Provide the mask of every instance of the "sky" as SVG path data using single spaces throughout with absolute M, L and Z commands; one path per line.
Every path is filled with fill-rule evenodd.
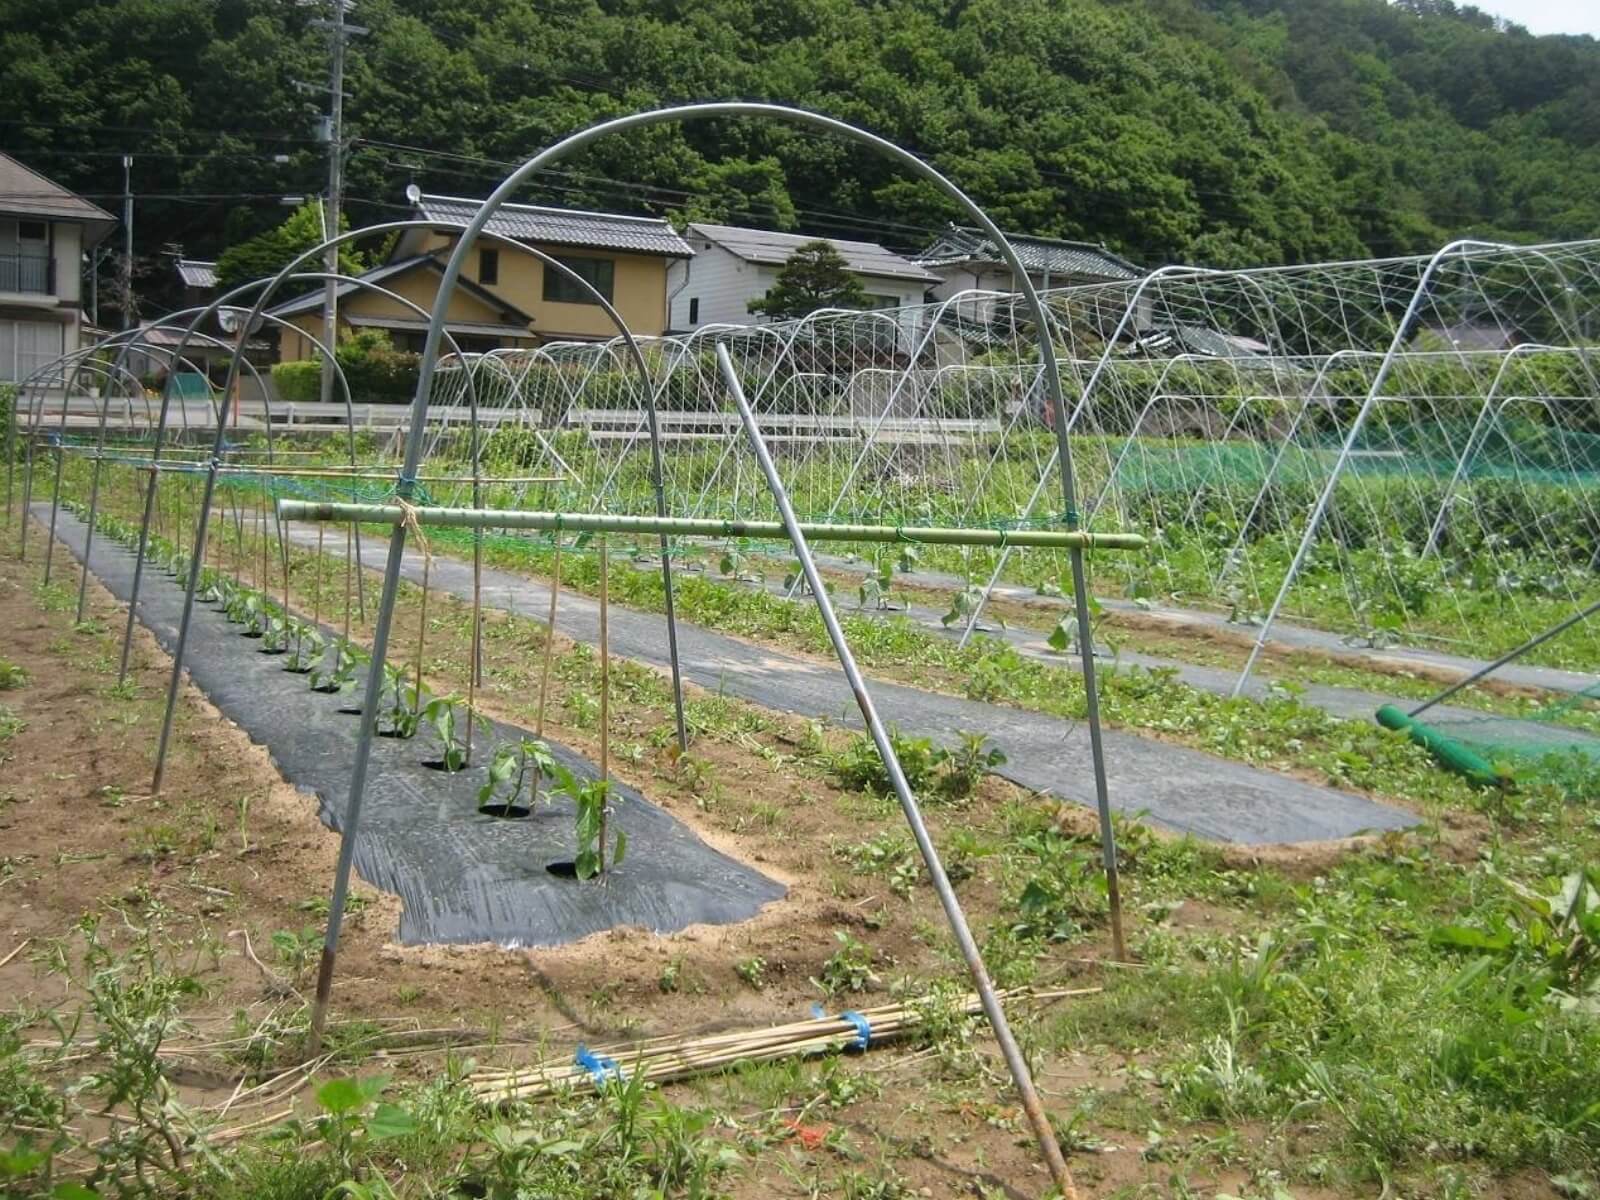
M 1600 0 L 1475 0 L 1474 6 L 1522 25 L 1535 34 L 1589 34 L 1600 37 Z

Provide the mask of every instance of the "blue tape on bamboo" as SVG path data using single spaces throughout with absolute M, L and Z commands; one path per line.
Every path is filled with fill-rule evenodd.
M 598 1055 L 590 1051 L 585 1045 L 580 1043 L 577 1048 L 575 1058 L 576 1064 L 586 1070 L 597 1085 L 603 1085 L 609 1080 L 614 1079 L 621 1081 L 624 1076 L 615 1060 L 603 1055 Z
M 845 1010 L 833 1019 L 850 1023 L 854 1026 L 857 1032 L 852 1044 L 858 1050 L 867 1050 L 870 1044 L 871 1034 L 870 1022 L 863 1014 L 855 1010 Z M 826 1011 L 820 1003 L 813 1003 L 810 1012 L 814 1020 L 829 1020 Z
M 864 1051 L 870 1046 L 871 1030 L 870 1023 L 864 1015 L 855 1010 L 845 1010 L 839 1014 L 839 1019 L 850 1022 L 857 1029 L 857 1036 L 854 1044 L 857 1049 Z

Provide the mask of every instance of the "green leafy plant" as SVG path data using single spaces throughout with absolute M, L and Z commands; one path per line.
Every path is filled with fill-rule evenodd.
M 606 845 L 611 787 L 610 780 L 581 778 L 560 764 L 555 762 L 553 769 L 559 790 L 567 795 L 575 805 L 576 850 L 573 869 L 580 880 L 587 880 L 623 863 L 627 848 L 627 833 L 619 828 L 611 847 Z
M 321 629 L 314 624 L 297 617 L 291 616 L 286 621 L 289 655 L 284 667 L 285 671 L 300 674 L 308 674 L 314 671 L 322 661 L 327 649 L 327 640 Z
M 383 684 L 380 694 L 378 732 L 384 736 L 408 739 L 415 736 L 420 726 L 424 706 L 417 689 L 410 681 L 409 673 L 404 665 L 385 662 L 383 666 Z
M 883 610 L 891 608 L 890 590 L 893 576 L 893 565 L 887 557 L 881 556 L 874 560 L 873 570 L 858 587 L 858 606 Z
M 983 606 L 985 593 L 983 588 L 974 583 L 969 583 L 953 596 L 950 610 L 941 617 L 941 623 L 947 628 L 958 623 L 964 624 L 974 617 Z
M 477 795 L 479 810 L 497 809 L 508 813 L 520 806 L 526 787 L 530 809 L 538 799 L 540 781 L 554 778 L 557 764 L 546 742 L 525 738 L 514 745 L 501 745 L 496 748 L 487 771 L 486 780 Z
M 754 990 L 760 991 L 765 987 L 767 962 L 762 956 L 755 955 L 737 961 L 734 966 L 735 974 Z
M 432 698 L 422 709 L 421 720 L 428 725 L 440 743 L 440 764 L 446 772 L 455 772 L 467 767 L 470 749 L 460 731 L 464 701 L 457 695 Z
M 388 1087 L 388 1077 L 379 1075 L 362 1078 L 345 1077 L 331 1080 L 317 1086 L 314 1093 L 321 1112 L 310 1124 L 315 1135 L 327 1148 L 343 1175 L 352 1175 L 361 1171 L 361 1160 L 372 1145 L 413 1134 L 419 1129 L 415 1116 L 404 1108 L 379 1100 Z
M 357 669 L 363 664 L 370 661 L 370 656 L 363 650 L 344 638 L 334 644 L 331 656 L 322 660 L 309 672 L 308 681 L 312 690 L 327 693 L 336 693 L 342 691 L 352 683 Z
M 988 745 L 987 736 L 980 732 L 960 731 L 961 743 L 952 751 L 945 751 L 941 760 L 942 772 L 936 784 L 936 790 L 950 800 L 962 800 L 972 796 L 982 778 L 1007 762 L 1007 757 L 999 748 Z
M 830 996 L 846 993 L 859 993 L 880 985 L 881 981 L 873 969 L 876 956 L 873 949 L 843 930 L 835 930 L 834 935 L 839 948 L 824 963 L 818 976 L 812 978 L 811 982 Z

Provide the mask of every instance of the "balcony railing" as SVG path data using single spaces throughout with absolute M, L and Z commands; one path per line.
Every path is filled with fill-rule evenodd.
M 25 293 L 50 294 L 54 293 L 54 264 L 50 256 L 21 254 L 0 254 L 0 293 Z

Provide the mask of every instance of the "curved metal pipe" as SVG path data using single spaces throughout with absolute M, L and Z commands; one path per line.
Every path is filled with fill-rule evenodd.
M 432 379 L 448 308 L 468 254 L 494 215 L 533 173 L 601 137 L 649 125 L 718 116 L 763 116 L 790 123 L 815 126 L 872 148 L 935 186 L 972 216 L 992 239 L 1017 275 L 1038 326 L 1041 365 L 1058 414 L 1063 403 L 1046 311 L 1009 241 L 978 205 L 945 176 L 898 145 L 830 117 L 775 105 L 730 101 L 662 109 L 609 120 L 569 136 L 528 160 L 508 177 L 483 204 L 455 246 L 445 268 L 428 333 L 399 491 L 409 499 L 418 465 Z M 1016 1043 L 960 906 L 915 802 L 907 790 L 901 795 L 902 806 L 978 991 L 1051 1174 L 1065 1195 L 1076 1196 L 1069 1172 L 1034 1087 L 1028 1065 Z M 326 1011 L 374 732 L 379 679 L 374 671 L 369 680 L 357 747 L 311 1027 L 312 1047 L 318 1043 Z M 1120 905 L 1090 637 L 1090 618 L 1081 550 L 1071 552 L 1098 798 L 1117 949 L 1121 957 Z M 392 537 L 374 641 L 373 662 L 380 662 L 386 651 L 405 539 L 403 526 Z M 1058 418 L 1056 424 L 1064 500 L 1069 513 L 1076 507 L 1066 422 Z M 891 773 L 898 771 L 898 758 L 879 730 L 876 745 Z M 864 712 L 871 705 L 862 691 Z

